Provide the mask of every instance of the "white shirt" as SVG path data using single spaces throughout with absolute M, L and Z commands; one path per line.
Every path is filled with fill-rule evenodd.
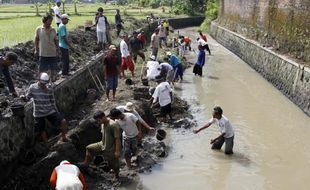
M 157 61 L 148 61 L 147 64 L 147 69 L 148 67 L 146 77 L 151 80 L 152 79 L 156 79 L 154 78 L 160 74 L 159 66 L 159 62 Z
M 74 165 L 70 164 L 64 164 L 60 165 L 55 168 L 57 175 L 56 190 L 69 190 L 67 189 L 74 190 L 82 190 L 83 188 L 83 186 L 79 178 L 80 172 L 79 168 Z
M 143 120 L 139 113 L 135 110 L 131 111 L 133 112 L 129 112 L 131 113 L 135 115 L 138 119 L 140 121 L 142 121 Z M 115 108 L 119 110 L 123 113 L 129 113 L 127 112 L 125 112 L 125 110 L 126 106 L 118 106 Z
M 136 125 L 136 121 L 137 123 L 138 119 L 134 114 L 130 113 L 123 113 L 125 116 L 123 120 L 118 119 L 116 121 L 119 125 L 122 130 L 124 131 L 123 133 L 124 137 L 131 138 L 135 137 L 137 136 L 139 132 L 137 127 Z
M 57 5 L 52 8 L 54 12 L 55 16 L 55 19 L 56 23 L 61 23 L 61 19 L 57 17 L 58 16 L 56 15 L 61 16 L 61 13 L 59 8 Z
M 97 32 L 106 32 L 106 23 L 105 18 L 106 17 L 102 16 L 98 18 L 97 28 Z
M 172 89 L 168 82 L 161 82 L 156 88 L 152 97 L 154 98 L 153 103 L 155 103 L 157 98 L 160 100 L 158 100 L 161 107 L 165 106 L 172 102 L 170 94 L 171 91 L 172 93 Z
M 169 63 L 164 63 L 166 62 L 162 63 L 159 65 L 162 70 L 163 68 L 168 72 L 174 69 L 173 68 Z
M 223 115 L 222 116 L 220 120 L 219 120 L 215 118 L 211 118 L 209 122 L 210 123 L 215 124 L 219 126 L 219 129 L 220 133 L 225 133 L 224 137 L 226 138 L 230 138 L 230 137 L 234 136 L 234 129 L 233 127 L 227 118 Z
M 126 58 L 126 57 L 130 56 L 127 43 L 126 44 L 125 40 L 122 40 L 120 43 L 120 49 L 122 58 Z
M 159 25 L 158 27 L 159 31 L 158 36 L 161 37 L 166 37 L 166 28 L 163 26 Z
M 156 33 L 153 33 L 151 37 L 151 48 L 158 48 L 159 46 L 159 37 L 160 36 L 156 35 Z
M 199 45 L 203 46 L 207 45 L 207 42 L 205 41 L 201 38 L 199 38 L 198 42 L 197 40 L 198 44 Z

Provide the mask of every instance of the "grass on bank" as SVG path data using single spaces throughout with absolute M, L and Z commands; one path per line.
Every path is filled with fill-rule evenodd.
M 133 6 L 121 6 L 98 4 L 84 4 L 78 5 L 83 8 L 80 10 L 89 11 L 88 13 L 84 13 L 80 15 L 74 15 L 72 11 L 73 11 L 73 5 L 68 4 L 66 9 L 70 16 L 70 21 L 68 25 L 69 30 L 76 28 L 83 25 L 86 20 L 94 20 L 94 15 L 98 7 L 102 7 L 106 9 L 105 13 L 110 23 L 114 23 L 114 17 L 116 8 L 120 9 L 122 17 L 126 25 L 126 15 L 133 17 L 137 19 L 144 19 L 148 14 L 153 13 L 161 17 L 169 17 L 174 16 L 168 13 L 162 13 L 161 8 L 155 9 L 148 8 L 140 9 Z M 22 42 L 33 40 L 36 27 L 42 24 L 41 17 L 31 16 L 25 16 L 29 13 L 20 13 L 25 15 L 19 18 L 12 18 L 0 19 L 0 48 L 8 46 L 12 46 Z M 9 6 L 0 6 L 0 12 L 4 10 L 9 11 L 31 11 L 29 7 L 30 5 L 13 5 Z M 18 13 L 4 13 L 9 15 L 18 14 Z M 57 26 L 53 22 L 53 27 Z M 166 12 L 168 11 L 166 8 Z

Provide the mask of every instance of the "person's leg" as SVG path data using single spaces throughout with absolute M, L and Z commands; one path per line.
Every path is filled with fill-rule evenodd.
M 55 129 L 60 128 L 62 134 L 61 134 L 63 142 L 64 141 L 68 141 L 66 134 L 67 134 L 68 130 L 68 125 L 66 120 L 62 114 L 56 112 L 52 114 L 47 116 L 46 119 L 51 123 L 54 128 Z
M 144 54 L 142 50 L 139 50 L 137 53 L 142 59 L 145 63 L 145 59 L 146 59 Z
M 202 66 L 198 66 L 198 74 L 201 78 L 202 76 Z
M 39 73 L 46 72 L 48 71 L 48 61 L 46 57 L 44 57 L 40 56 L 39 59 Z
M 96 154 L 97 154 L 102 151 L 103 145 L 101 140 L 100 142 L 94 143 L 87 146 L 86 147 L 85 160 L 84 158 L 83 164 L 87 166 L 88 166 L 91 161 L 92 157 Z
M 212 145 L 211 149 L 213 149 L 220 150 L 225 141 L 224 138 L 224 137 L 221 138 L 215 141 Z
M 131 169 L 131 148 L 130 150 L 131 144 L 130 139 L 126 138 L 124 138 L 124 155 L 126 163 L 128 169 Z
M 134 74 L 134 67 L 135 69 L 134 64 L 131 57 L 129 55 L 127 58 L 127 64 L 128 68 L 131 72 L 132 73 L 132 77 L 136 76 Z
M 126 58 L 122 57 L 122 61 L 121 66 L 122 77 L 125 78 L 125 70 L 127 70 L 127 67 Z
M 45 117 L 36 117 L 34 118 L 35 124 L 35 132 L 38 133 L 39 133 L 40 140 L 45 143 L 48 141 L 47 132 L 46 134 L 45 126 L 46 122 L 45 124 Z
M 117 75 L 113 77 L 113 100 L 116 100 L 116 96 L 115 98 L 116 94 L 116 90 L 118 85 L 118 76 Z
M 133 59 L 134 63 L 137 63 L 137 52 L 133 52 L 132 55 L 133 55 Z
M 172 116 L 171 112 L 172 113 L 171 103 L 169 103 L 166 107 L 166 112 L 169 116 L 170 120 L 173 120 Z
M 109 101 L 110 100 L 109 93 L 113 86 L 112 82 L 114 81 L 110 78 L 112 77 L 107 77 L 106 82 L 106 91 L 107 101 Z
M 229 154 L 227 155 L 232 154 L 233 154 L 233 150 L 234 140 L 234 135 L 233 137 L 227 138 L 225 138 L 225 154 Z
M 60 46 L 61 53 L 62 65 L 63 63 L 62 68 L 62 75 L 68 75 L 69 73 L 69 50 L 64 48 L 61 48 Z

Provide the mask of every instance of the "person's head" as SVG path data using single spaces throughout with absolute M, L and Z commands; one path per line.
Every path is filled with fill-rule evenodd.
M 12 65 L 12 64 L 17 62 L 18 58 L 17 54 L 13 52 L 7 52 L 4 57 L 2 64 L 8 66 Z
M 111 111 L 110 109 L 110 114 L 109 114 L 112 119 L 121 119 L 122 120 L 123 119 L 125 115 L 119 110 L 115 108 L 114 107 Z
M 135 105 L 131 102 L 127 102 L 125 108 L 123 109 L 127 112 L 131 112 L 135 111 L 134 106 Z
M 109 47 L 109 51 L 112 55 L 116 55 L 116 53 L 117 49 L 115 45 L 110 45 Z
M 65 26 L 69 21 L 70 20 L 68 15 L 66 14 L 62 14 L 61 17 L 62 22 Z
M 155 55 L 151 55 L 150 58 L 150 60 L 155 61 L 156 60 L 156 56 Z
M 49 79 L 49 75 L 47 73 L 43 72 L 41 74 L 40 72 L 39 80 L 39 84 L 42 88 L 46 88 L 47 83 L 48 85 Z
M 96 120 L 96 121 L 99 125 L 104 123 L 108 121 L 108 119 L 103 111 L 99 110 L 100 111 L 96 111 L 93 116 L 93 119 Z
M 136 38 L 137 38 L 138 32 L 136 31 L 133 32 L 133 37 Z
M 123 33 L 122 35 L 122 39 L 125 39 L 123 40 L 128 41 L 128 34 L 127 33 Z
M 60 0 L 56 0 L 56 4 L 59 8 L 61 5 L 61 1 Z
M 168 52 L 166 52 L 167 57 L 170 58 L 172 54 L 169 50 Z
M 219 106 L 217 106 L 213 108 L 213 118 L 220 119 L 222 117 L 223 111 L 221 107 Z
M 97 11 L 99 15 L 102 15 L 103 13 L 103 8 L 101 7 L 99 7 Z
M 42 20 L 44 27 L 48 27 L 47 28 L 51 26 L 53 18 L 50 14 L 46 14 L 48 15 L 42 17 Z
M 116 13 L 119 14 L 120 12 L 120 10 L 118 9 L 116 9 Z
M 157 36 L 159 32 L 159 29 L 157 27 L 154 31 L 154 32 Z

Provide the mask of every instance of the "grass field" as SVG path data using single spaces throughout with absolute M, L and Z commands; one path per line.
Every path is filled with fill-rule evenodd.
M 8 46 L 12 46 L 22 42 L 28 41 L 34 39 L 34 34 L 36 27 L 42 24 L 41 17 L 35 16 L 35 9 L 30 7 L 33 5 L 0 5 L 0 48 Z M 122 17 L 126 23 L 126 18 L 125 14 L 141 20 L 152 13 L 161 17 L 172 17 L 169 13 L 163 13 L 161 8 L 156 9 L 146 8 L 142 8 L 131 6 L 123 6 L 104 4 L 78 4 L 78 11 L 79 15 L 74 15 L 74 6 L 71 4 L 65 4 L 65 10 L 70 16 L 70 21 L 67 28 L 72 29 L 78 26 L 83 26 L 85 20 L 93 20 L 96 10 L 100 7 L 104 8 L 104 13 L 107 17 L 110 23 L 114 23 L 115 9 L 120 9 Z M 44 15 L 47 9 L 46 5 L 40 6 L 40 14 Z M 170 9 L 166 7 L 166 12 Z M 53 22 L 53 27 L 57 26 Z

